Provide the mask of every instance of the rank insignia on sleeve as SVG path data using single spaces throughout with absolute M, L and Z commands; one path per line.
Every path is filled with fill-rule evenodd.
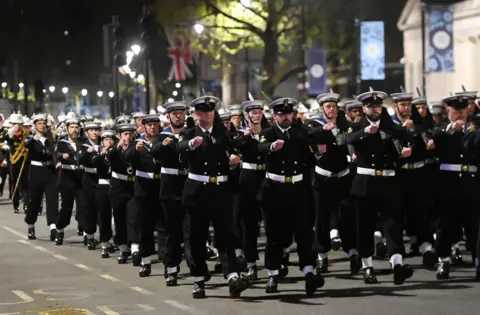
M 353 131 L 352 127 L 351 127 L 348 129 L 348 133 L 352 133 Z
M 181 136 L 183 135 L 179 136 L 179 142 L 182 142 L 183 140 L 183 136 Z
M 262 136 L 259 141 L 261 143 L 262 143 L 266 142 L 266 140 L 264 136 Z

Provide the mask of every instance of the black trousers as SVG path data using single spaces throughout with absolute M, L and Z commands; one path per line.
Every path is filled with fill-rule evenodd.
M 95 203 L 96 201 L 98 219 L 99 231 L 99 238 L 100 242 L 107 242 L 111 239 L 113 234 L 112 229 L 112 209 L 110 201 L 108 197 L 110 189 L 110 185 L 99 185 L 96 190 Z
M 56 223 L 58 214 L 58 192 L 57 188 L 58 174 L 53 169 L 47 178 L 39 178 L 34 176 L 30 176 L 29 183 L 29 190 L 30 202 L 28 205 L 25 221 L 28 224 L 35 224 L 43 201 L 43 196 L 45 193 L 46 205 L 46 213 L 47 225 L 54 224 Z M 31 166 L 35 168 L 40 166 Z
M 89 235 L 93 235 L 97 230 L 98 217 L 96 195 L 97 197 L 97 187 L 88 185 L 87 187 L 83 186 L 83 192 L 85 200 L 85 221 L 84 232 Z
M 10 175 L 12 179 L 12 185 L 11 189 L 12 199 L 13 205 L 15 209 L 19 209 L 19 203 L 20 195 L 22 196 L 24 207 L 28 207 L 27 206 L 29 202 L 28 189 L 28 178 L 29 168 L 28 161 L 25 161 L 25 165 L 21 174 L 20 173 L 23 161 L 21 158 L 16 164 L 10 164 Z M 18 181 L 18 186 L 15 192 L 15 186 L 17 183 L 17 179 Z M 18 180 L 19 176 L 20 176 L 20 180 Z
M 352 205 L 349 191 L 352 179 L 350 174 L 339 178 L 330 178 L 319 175 L 316 175 L 316 184 L 314 187 L 313 192 L 315 203 L 315 239 L 314 246 L 317 252 L 322 253 L 328 253 L 331 249 L 330 229 L 335 229 L 340 230 L 340 237 L 341 235 L 343 249 L 347 252 L 351 249 L 356 248 L 356 224 L 354 220 L 354 211 L 352 211 Z
M 479 234 L 479 220 L 480 216 L 477 209 L 476 204 L 472 198 L 472 195 L 456 194 L 458 195 L 445 194 L 443 197 L 443 202 L 439 204 L 439 217 L 437 229 L 436 250 L 438 257 L 443 258 L 451 257 L 451 247 L 452 243 L 457 242 L 458 232 L 463 225 L 467 239 L 467 248 L 470 248 L 473 259 L 477 258 Z
M 383 220 L 383 232 L 387 245 L 387 251 L 390 256 L 394 254 L 404 254 L 403 235 L 401 226 L 402 218 L 400 207 L 398 200 L 398 196 L 395 191 L 391 193 L 393 194 L 363 197 L 355 196 L 355 204 L 357 221 L 358 243 L 358 248 L 359 255 L 363 258 L 367 258 L 374 255 L 374 248 L 373 235 L 376 230 L 378 219 L 378 215 Z
M 267 240 L 265 251 L 265 265 L 266 269 L 273 271 L 281 269 L 282 264 L 283 250 L 288 242 L 292 240 L 292 234 L 297 244 L 297 251 L 299 258 L 299 266 L 301 271 L 306 266 L 313 266 L 315 263 L 315 255 L 313 249 L 313 232 L 311 220 L 312 216 L 311 210 L 313 206 L 309 204 L 309 199 L 304 189 L 305 185 L 301 184 L 292 184 L 272 183 L 270 187 L 263 190 L 263 197 L 262 202 L 264 223 Z
M 109 197 L 113 211 L 113 216 L 115 224 L 115 228 L 114 243 L 117 245 L 127 245 L 131 241 L 136 241 L 137 239 L 135 231 L 132 226 L 132 221 L 127 219 L 128 216 L 135 215 L 135 209 L 133 197 L 133 186 L 129 187 L 130 183 L 125 183 L 127 189 L 123 189 L 111 187 L 109 191 Z
M 209 227 L 211 222 L 214 228 L 216 247 L 218 251 L 224 274 L 234 273 L 238 271 L 236 267 L 236 260 L 232 228 L 232 211 L 231 206 L 218 203 L 204 205 L 192 206 L 186 206 L 189 218 L 190 226 L 190 244 L 193 263 L 190 267 L 190 272 L 193 277 L 199 277 L 206 276 L 208 271 L 206 260 L 207 260 L 205 246 L 208 236 Z
M 179 266 L 182 260 L 182 249 L 181 244 L 184 243 L 184 251 L 186 260 L 188 265 L 193 265 L 193 259 L 191 254 L 189 230 L 189 221 L 186 213 L 186 209 L 181 200 L 162 200 L 161 203 L 164 217 L 165 237 L 165 251 L 163 261 L 165 267 L 174 267 Z
M 85 201 L 83 192 L 80 183 L 76 183 L 63 174 L 62 173 L 59 187 L 61 198 L 61 203 L 60 208 L 57 219 L 56 225 L 57 229 L 63 229 L 70 224 L 73 209 L 74 200 L 76 204 L 76 218 L 78 222 L 79 226 L 85 226 L 84 217 L 85 206 Z
M 135 221 L 135 228 L 138 232 L 139 253 L 141 257 L 149 257 L 155 253 L 155 244 L 154 233 L 157 221 L 159 220 L 162 214 L 159 200 L 156 194 L 152 196 L 136 196 L 134 197 L 137 210 Z
M 8 167 L 4 166 L 6 167 L 0 167 L 0 196 L 3 196 L 3 193 L 6 182 L 7 177 L 8 173 Z
M 261 218 L 261 202 L 258 198 L 258 193 L 259 192 L 245 189 L 245 187 L 240 187 L 240 191 L 238 193 L 238 226 L 235 237 L 240 244 L 240 247 L 235 248 L 242 248 L 247 262 L 252 263 L 259 259 L 257 246 L 258 226 L 259 219 Z M 235 201 L 235 195 L 234 197 L 234 203 Z

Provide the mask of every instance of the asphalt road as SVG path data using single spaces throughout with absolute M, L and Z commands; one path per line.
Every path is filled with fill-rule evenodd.
M 265 295 L 266 271 L 260 271 L 261 279 L 244 292 L 241 299 L 231 300 L 223 277 L 214 276 L 207 287 L 207 299 L 194 301 L 191 297 L 192 281 L 184 274 L 177 287 L 167 288 L 164 282 L 162 264 L 153 264 L 153 275 L 148 278 L 138 278 L 138 269 L 129 265 L 118 265 L 116 261 L 117 253 L 109 259 L 100 259 L 100 250 L 88 251 L 83 245 L 81 237 L 76 236 L 73 226 L 66 231 L 65 245 L 58 247 L 48 240 L 49 233 L 44 217 L 40 217 L 36 227 L 38 240 L 27 241 L 23 214 L 14 214 L 9 201 L 4 196 L 0 201 L 0 314 L 108 314 L 211 315 L 233 314 L 238 315 L 274 314 L 283 315 L 299 314 L 350 315 L 385 314 L 478 315 L 480 284 L 472 282 L 474 269 L 455 269 L 450 281 L 436 281 L 434 272 L 417 268 L 413 278 L 401 286 L 393 286 L 392 276 L 385 273 L 379 276 L 380 285 L 365 285 L 359 275 L 352 279 L 348 275 L 348 264 L 343 253 L 336 252 L 331 255 L 332 264 L 330 273 L 326 275 L 326 285 L 312 298 L 306 298 L 300 272 L 296 266 L 290 266 L 290 274 L 286 281 L 280 285 L 280 294 Z M 388 269 L 388 261 L 374 261 L 377 269 Z M 406 261 L 413 265 L 420 265 L 420 258 L 411 258 Z M 182 264 L 182 273 L 188 269 Z

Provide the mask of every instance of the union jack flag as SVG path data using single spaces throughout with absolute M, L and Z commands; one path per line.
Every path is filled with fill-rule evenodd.
M 177 29 L 172 32 L 172 35 L 168 35 L 169 45 L 167 52 L 168 56 L 172 59 L 172 63 L 171 67 L 169 71 L 168 80 L 184 81 L 188 78 L 192 78 L 193 74 L 188 66 L 193 65 L 193 59 L 192 52 L 190 44 L 190 40 L 188 34 L 185 30 Z

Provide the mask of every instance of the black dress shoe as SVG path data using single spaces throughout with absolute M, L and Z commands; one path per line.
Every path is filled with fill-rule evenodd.
M 128 252 L 122 252 L 120 256 L 119 256 L 117 260 L 118 264 L 126 264 L 128 262 L 128 258 L 130 255 L 130 253 Z
M 250 266 L 252 267 L 248 267 L 248 272 L 246 278 L 247 276 L 248 280 L 253 281 L 258 280 L 258 273 L 257 266 Z
M 317 264 L 316 271 L 317 274 L 328 273 L 328 258 L 326 258 L 322 260 L 317 260 Z
M 55 239 L 55 244 L 61 246 L 59 245 L 63 245 L 64 236 L 64 232 L 58 232 Z
M 305 287 L 306 295 L 310 297 L 314 295 L 315 291 L 319 288 L 323 287 L 325 283 L 325 281 L 322 275 L 320 274 L 307 273 L 305 276 Z
M 101 257 L 105 259 L 110 258 L 110 253 L 108 249 L 103 248 L 102 250 Z
M 19 208 L 18 207 L 14 207 L 14 211 L 15 215 L 17 213 L 19 213 Z
M 277 293 L 278 291 L 278 277 L 276 276 L 269 276 L 269 279 L 266 285 L 265 292 L 268 293 Z
M 205 292 L 205 285 L 204 281 L 199 281 L 201 282 L 194 282 L 194 284 L 192 293 L 192 297 L 195 299 L 201 299 L 206 297 Z
M 450 262 L 446 261 L 442 262 L 440 262 L 436 273 L 436 278 L 439 280 L 445 280 L 449 278 L 450 268 Z
M 332 250 L 337 251 L 339 251 L 341 249 L 342 245 L 341 239 L 338 237 L 334 237 L 336 238 L 331 239 L 331 246 Z
M 462 258 L 461 252 L 459 248 L 452 248 L 451 263 L 452 266 L 459 266 L 464 265 L 463 256 Z
M 23 208 L 25 215 L 27 212 L 28 206 L 26 205 L 24 205 Z
M 30 240 L 34 240 L 36 239 L 35 228 L 28 228 L 28 239 Z
M 350 274 L 353 275 L 357 274 L 361 269 L 362 265 L 359 255 L 352 255 L 350 258 Z
M 238 256 L 236 257 L 236 261 L 237 269 L 242 272 L 243 272 L 247 270 L 247 264 L 246 260 L 244 256 Z
M 381 243 L 376 244 L 376 257 L 380 258 L 384 258 L 386 256 L 387 252 L 387 247 L 385 243 L 381 242 Z
M 394 275 L 394 284 L 396 285 L 400 285 L 404 283 L 406 279 L 408 279 L 412 277 L 413 273 L 413 268 L 409 265 L 408 264 L 404 265 L 396 264 L 393 269 Z
M 96 244 L 95 239 L 88 239 L 87 244 L 88 251 L 89 250 L 96 250 Z
M 372 267 L 368 267 L 363 270 L 363 275 L 364 283 L 367 284 L 377 284 L 378 282 L 378 281 L 374 273 L 374 268 Z
M 166 286 L 177 286 L 177 283 L 178 273 L 170 273 L 172 274 L 167 274 L 166 279 Z
M 249 286 L 249 282 L 247 278 L 245 276 L 241 275 L 239 277 L 235 277 L 230 279 L 229 282 L 229 293 L 231 298 L 238 298 L 241 296 L 241 292 L 245 291 Z
M 143 264 L 141 270 L 139 272 L 139 276 L 142 277 L 147 277 L 151 275 L 151 264 Z
M 135 252 L 133 253 L 132 254 L 132 262 L 133 266 L 140 266 L 141 264 L 141 258 L 139 254 L 139 252 Z
M 57 235 L 57 231 L 56 229 L 52 229 L 51 231 L 50 229 L 50 241 L 53 241 L 51 242 L 55 241 Z
M 289 270 L 288 266 L 284 265 L 282 265 L 282 266 L 279 270 L 278 279 L 281 280 L 285 278 L 289 274 Z
M 431 269 L 435 266 L 436 262 L 436 257 L 433 251 L 428 251 L 423 254 L 423 266 L 428 269 Z
M 219 262 L 221 261 L 217 261 L 215 265 L 214 266 L 214 273 L 221 273 L 223 272 L 223 268 L 221 263 Z
M 118 251 L 118 247 L 117 247 L 110 243 L 108 249 L 109 253 L 116 253 L 114 252 Z

